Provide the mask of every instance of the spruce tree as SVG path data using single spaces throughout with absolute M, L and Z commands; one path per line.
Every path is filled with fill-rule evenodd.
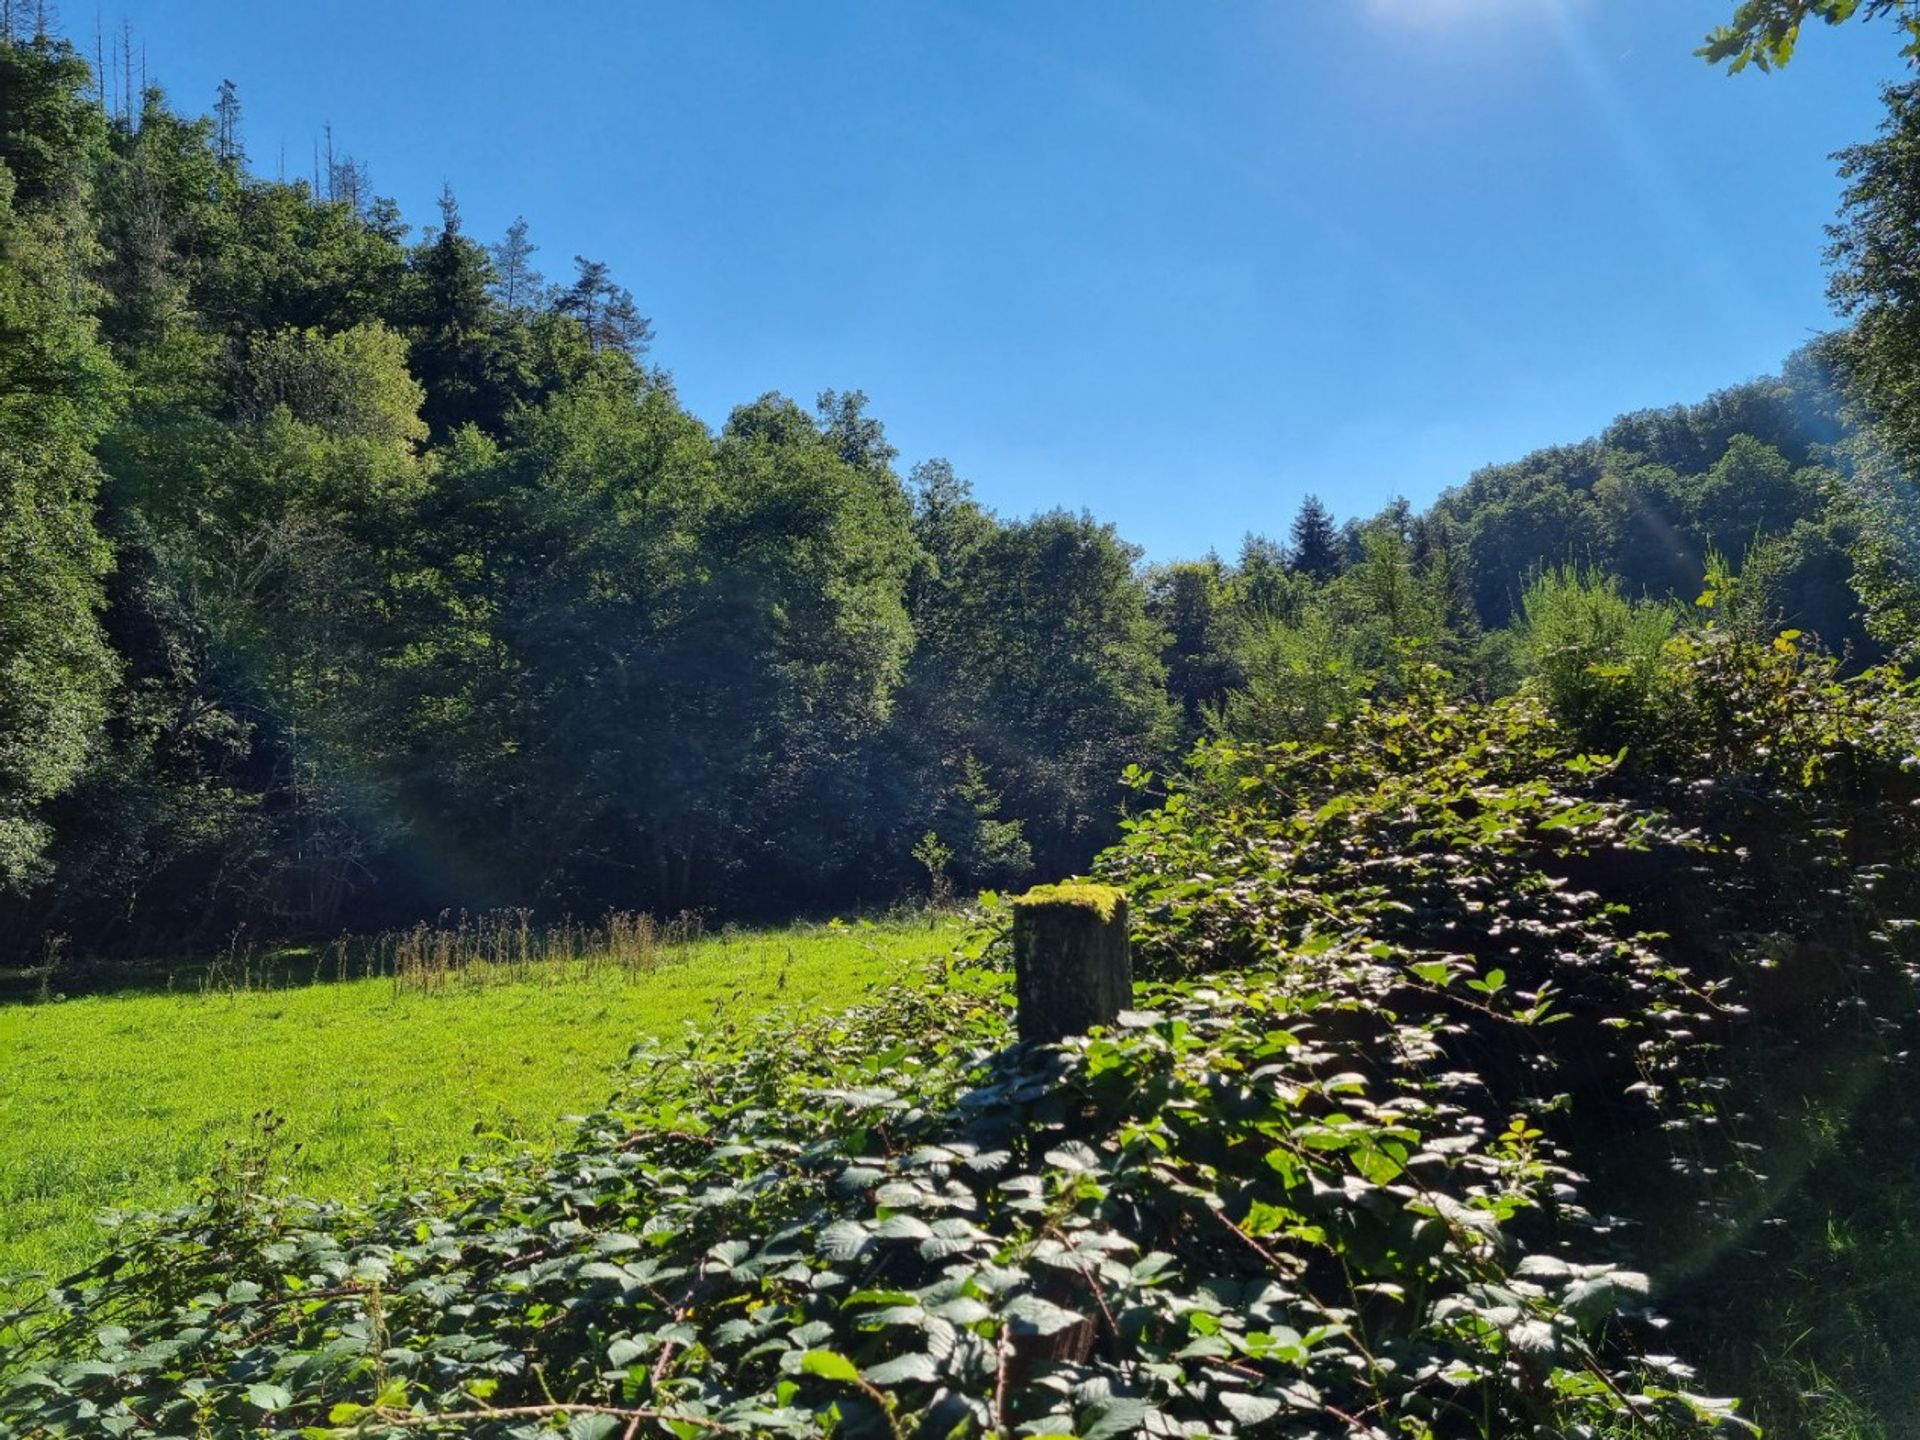
M 415 254 L 411 367 L 427 393 L 422 413 L 435 437 L 441 439 L 468 422 L 490 429 L 499 422 L 506 400 L 496 392 L 497 344 L 493 331 L 489 289 L 495 277 L 486 249 L 463 234 L 459 209 L 451 188 L 445 187 L 439 202 L 443 222 L 437 234 Z
M 1342 567 L 1342 547 L 1331 514 L 1316 495 L 1310 494 L 1305 497 L 1291 527 L 1291 567 L 1295 573 L 1304 574 L 1318 581 L 1326 581 L 1338 574 Z

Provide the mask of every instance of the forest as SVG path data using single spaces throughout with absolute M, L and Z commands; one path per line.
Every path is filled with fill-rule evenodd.
M 268 180 L 249 166 L 239 91 L 223 87 L 210 118 L 188 118 L 156 88 L 104 101 L 91 65 L 20 8 L 0 58 L 5 411 L 4 704 L 0 704 L 0 933 L 22 963 L 55 949 L 110 957 L 194 951 L 235 936 L 308 937 L 504 906 L 591 917 L 613 908 L 771 919 L 1079 871 L 1117 836 L 1126 767 L 1165 768 L 1202 736 L 1305 737 L 1434 663 L 1460 695 L 1510 692 L 1546 653 L 1529 587 L 1600 583 L 1652 626 L 1795 627 L 1858 670 L 1901 650 L 1907 561 L 1876 518 L 1885 487 L 1835 375 L 1848 345 L 1898 349 L 1898 301 L 1875 253 L 1880 226 L 1908 198 L 1892 168 L 1914 101 L 1898 95 L 1888 138 L 1861 150 L 1836 293 L 1861 309 L 1857 328 L 1786 358 L 1780 372 L 1467 477 L 1430 508 L 1339 519 L 1310 497 L 1284 534 L 1249 534 L 1235 556 L 1155 564 L 1093 514 L 991 514 L 941 459 L 903 465 L 860 391 L 745 398 L 716 434 L 682 407 L 641 304 L 604 264 L 577 256 L 550 281 L 526 221 L 496 240 L 468 234 L 452 191 L 418 232 L 331 137 L 315 179 Z M 1712 570 L 1721 609 L 1699 607 Z
M 1920 499 L 1920 78 L 1887 88 L 1881 130 L 1844 151 L 1827 260 L 1835 326 L 1761 376 L 1463 476 L 1431 504 L 1342 517 L 1314 496 L 1225 555 L 1155 560 L 1093 513 L 996 514 L 946 460 L 900 456 L 861 390 L 745 397 L 716 430 L 684 405 L 633 279 L 584 254 L 555 266 L 524 219 L 497 237 L 469 234 L 454 189 L 417 225 L 328 131 L 311 177 L 267 178 L 249 158 L 241 89 L 228 82 L 202 118 L 16 3 L 0 11 L 0 962 L 27 987 L 0 999 L 0 1272 L 0 1377 L 0 1440 L 639 1436 L 1517 1437 L 1906 1437 L 1920 1404 Z M 1127 1006 L 1054 1042 L 1021 1030 L 1014 931 L 1036 905 L 1095 914 L 1128 958 Z M 1920 8 L 1903 0 L 1740 0 L 1698 51 L 1708 65 L 1774 71 L 1822 26 L 1861 22 L 1920 58 Z

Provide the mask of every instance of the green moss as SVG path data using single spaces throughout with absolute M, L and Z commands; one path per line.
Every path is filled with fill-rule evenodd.
M 1125 897 L 1123 891 L 1117 887 L 1082 881 L 1068 881 L 1036 887 L 1011 901 L 1016 909 L 1032 909 L 1066 907 L 1093 910 L 1103 921 L 1111 921 Z

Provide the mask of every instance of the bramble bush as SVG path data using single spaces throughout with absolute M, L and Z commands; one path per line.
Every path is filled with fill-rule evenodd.
M 1165 801 L 1137 817 L 1102 870 L 1132 886 L 1139 968 L 1159 975 L 1257 967 L 1298 974 L 1303 953 L 1379 950 L 1370 1014 L 1446 1015 L 1452 1056 L 1546 1129 L 1590 1172 L 1587 1201 L 1607 1214 L 1615 1257 L 1651 1272 L 1660 1305 L 1684 1307 L 1695 1358 L 1711 1360 L 1714 1383 L 1754 1394 L 1761 1422 L 1790 1435 L 1870 1391 L 1885 1414 L 1910 1395 L 1901 1331 L 1874 1324 L 1848 1296 L 1784 1277 L 1846 1270 L 1853 1290 L 1905 1314 L 1912 1303 L 1827 1246 L 1828 1235 L 1899 1252 L 1902 1194 L 1891 1179 L 1904 1152 L 1901 1063 L 1916 1039 L 1915 919 L 1920 916 L 1920 715 L 1913 686 L 1888 669 L 1850 677 L 1791 633 L 1761 641 L 1706 627 L 1670 639 L 1650 676 L 1600 668 L 1589 683 L 1632 687 L 1631 703 L 1562 705 L 1548 682 L 1489 705 L 1454 699 L 1437 679 L 1407 704 L 1369 705 L 1317 743 L 1203 747 L 1187 770 L 1160 783 Z M 1589 753 L 1617 716 L 1658 715 L 1610 754 Z
M 136 1222 L 118 1253 L 8 1320 L 17 1342 L 0 1435 L 466 1434 L 809 1433 L 1233 1434 L 1261 1425 L 1297 1434 L 1568 1434 L 1632 1417 L 1657 1432 L 1694 1429 L 1722 1408 L 1684 1394 L 1683 1370 L 1613 1354 L 1604 1340 L 1615 1313 L 1641 1303 L 1642 1278 L 1580 1257 L 1572 1182 L 1535 1126 L 1487 1114 L 1474 1078 L 1424 1073 L 1439 1036 L 1418 1023 L 1396 1032 L 1407 1063 L 1353 1053 L 1320 1018 L 1330 995 L 1263 972 L 1159 987 L 1113 1032 L 1054 1048 L 1012 1046 L 1004 980 L 989 955 L 831 1023 L 786 1021 L 634 1053 L 628 1086 L 563 1155 L 456 1174 L 441 1192 L 404 1195 L 367 1210 L 302 1202 L 254 1183 L 246 1166 L 198 1206 Z
M 1377 986 L 1407 1012 L 1444 1014 L 1459 1031 L 1477 1035 L 1512 1101 L 1553 1099 L 1530 1089 L 1550 1067 L 1577 1092 L 1606 1096 L 1628 1065 L 1653 1099 L 1690 1066 L 1725 1063 L 1724 1043 L 1759 1044 L 1767 1025 L 1801 1040 L 1867 1008 L 1890 1020 L 1912 980 L 1906 937 L 1920 908 L 1920 704 L 1911 685 L 1889 670 L 1841 680 L 1836 663 L 1784 636 L 1760 645 L 1708 629 L 1669 641 L 1652 679 L 1596 665 L 1595 684 L 1659 691 L 1661 721 L 1612 754 L 1593 753 L 1587 700 L 1562 712 L 1547 682 L 1488 704 L 1454 696 L 1437 672 L 1402 701 L 1366 705 L 1323 739 L 1262 746 L 1202 744 L 1185 770 L 1164 780 L 1133 771 L 1135 788 L 1163 790 L 1100 865 L 1102 875 L 1132 888 L 1139 967 L 1162 976 L 1261 966 L 1299 973 L 1303 955 L 1377 948 L 1404 963 Z
M 458 1170 L 439 1187 L 360 1208 L 299 1201 L 270 1185 L 271 1155 L 238 1165 L 194 1207 L 129 1222 L 115 1254 L 0 1319 L 10 1342 L 0 1436 L 720 1434 L 1533 1436 L 1692 1433 L 1738 1423 L 1666 1349 L 1634 1251 L 1647 1237 L 1592 1205 L 1576 1166 L 1605 1162 L 1600 1191 L 1649 1190 L 1711 1216 L 1748 1177 L 1719 1163 L 1767 1117 L 1739 1117 L 1749 1057 L 1889 1015 L 1911 882 L 1891 872 L 1915 848 L 1906 769 L 1915 734 L 1911 692 L 1886 675 L 1843 684 L 1818 656 L 1706 634 L 1662 652 L 1675 702 L 1719 729 L 1677 728 L 1646 754 L 1591 755 L 1535 694 L 1475 705 L 1430 689 L 1362 709 L 1336 736 L 1261 749 L 1206 745 L 1100 867 L 1129 888 L 1145 985 L 1117 1027 L 1052 1048 L 1014 1044 L 1003 942 L 984 938 L 935 973 L 834 1020 L 780 1019 L 635 1050 L 623 1089 L 562 1154 Z M 1844 984 L 1802 954 L 1847 927 Z

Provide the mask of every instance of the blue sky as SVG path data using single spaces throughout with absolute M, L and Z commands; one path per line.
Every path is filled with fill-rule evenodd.
M 1086 506 L 1160 559 L 1235 548 L 1248 529 L 1280 534 L 1303 493 L 1316 490 L 1344 517 L 1404 495 L 1421 505 L 1480 465 L 1593 433 L 1618 411 L 1691 399 L 1772 368 L 1830 322 L 1820 252 L 1839 189 L 1828 154 L 1877 126 L 1879 85 L 1902 74 L 1893 34 L 1865 24 L 1810 35 L 1788 71 L 1727 77 L 1690 55 L 1732 0 L 697 0 L 544 4 L 410 0 L 294 5 L 240 0 L 125 5 L 150 71 L 184 107 L 206 109 L 222 77 L 238 83 L 254 168 L 305 174 L 323 121 L 419 225 L 445 180 L 455 187 L 470 231 L 490 240 L 523 213 L 551 278 L 578 252 L 611 262 L 658 331 L 654 356 L 707 421 L 767 390 L 865 389 L 907 464 L 944 455 L 1003 513 Z

